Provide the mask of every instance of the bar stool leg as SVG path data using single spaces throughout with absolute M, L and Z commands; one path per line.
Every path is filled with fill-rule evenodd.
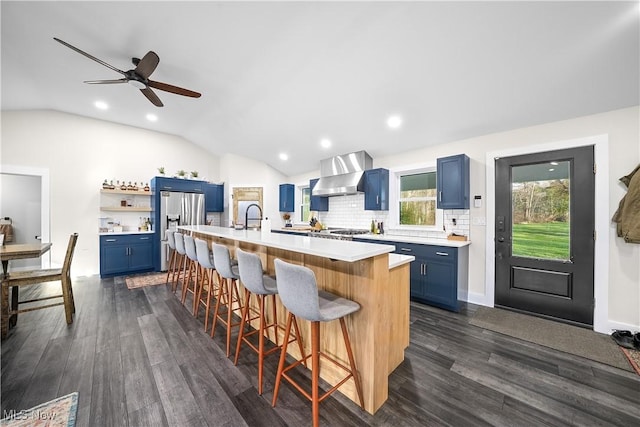
M 348 331 L 346 325 L 345 318 L 343 317 L 339 319 L 346 348 L 349 360 L 351 370 L 354 380 L 361 407 L 364 408 L 364 403 L 361 382 L 357 371 L 354 357 L 352 351 Z
M 276 376 L 276 380 L 274 385 L 274 389 L 272 402 L 272 406 L 275 407 L 277 400 L 285 362 L 289 340 L 291 325 L 293 317 L 293 313 L 288 313 L 287 320 L 281 353 Z
M 169 277 L 174 271 L 175 265 L 176 252 L 177 252 L 175 249 L 171 250 L 171 254 L 168 266 L 166 279 L 165 284 L 169 284 Z
M 313 321 L 311 324 L 311 348 L 312 356 L 311 354 L 312 366 L 312 411 L 313 427 L 319 427 L 319 391 L 320 355 L 319 351 L 320 345 L 320 339 L 319 322 Z

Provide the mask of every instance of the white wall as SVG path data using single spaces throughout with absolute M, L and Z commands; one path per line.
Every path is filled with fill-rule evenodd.
M 272 222 L 272 228 L 279 228 L 283 226 L 283 221 L 279 213 L 279 184 L 286 182 L 286 177 L 282 174 L 264 163 L 240 156 L 230 154 L 226 154 L 220 157 L 220 179 L 225 182 L 225 213 L 222 221 L 222 225 L 226 226 L 230 225 L 229 220 L 231 217 L 233 187 L 263 187 L 263 218 L 269 218 Z
M 1 156 L 0 162 L 4 165 L 16 165 L 49 169 L 50 175 L 50 184 L 52 264 L 61 264 L 64 258 L 68 237 L 72 232 L 79 232 L 79 237 L 73 263 L 73 275 L 95 274 L 99 273 L 99 243 L 97 234 L 99 211 L 99 190 L 104 179 L 113 179 L 148 182 L 157 172 L 157 167 L 164 166 L 168 175 L 180 169 L 188 171 L 198 170 L 201 176 L 218 182 L 220 166 L 218 157 L 179 137 L 53 111 L 2 111 Z

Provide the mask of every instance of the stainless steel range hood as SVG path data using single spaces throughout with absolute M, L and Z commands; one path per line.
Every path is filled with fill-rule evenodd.
M 312 190 L 312 196 L 331 196 L 355 194 L 364 191 L 363 184 L 363 179 L 364 171 L 372 168 L 372 158 L 364 151 L 361 151 L 353 153 L 345 154 L 322 160 L 320 167 L 321 177 Z

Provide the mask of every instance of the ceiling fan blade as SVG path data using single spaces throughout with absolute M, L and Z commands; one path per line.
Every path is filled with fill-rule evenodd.
M 156 68 L 159 62 L 159 58 L 157 54 L 153 51 L 149 51 L 139 62 L 135 68 L 135 72 L 144 78 L 148 78 L 153 72 Z
M 91 84 L 110 84 L 127 83 L 128 79 L 124 78 L 122 79 L 100 80 L 84 81 L 84 83 Z
M 121 74 L 125 75 L 127 74 L 123 71 L 97 58 L 71 45 L 65 42 L 64 41 L 54 37 L 54 40 L 83 55 L 99 63 L 104 66 L 113 70 Z
M 140 90 L 155 106 L 159 107 L 163 107 L 163 104 L 157 95 L 149 88 L 144 88 L 146 89 L 140 89 Z
M 151 87 L 157 89 L 177 94 L 190 97 L 198 98 L 202 95 L 200 93 L 179 87 L 168 84 L 155 81 L 148 80 L 147 84 Z

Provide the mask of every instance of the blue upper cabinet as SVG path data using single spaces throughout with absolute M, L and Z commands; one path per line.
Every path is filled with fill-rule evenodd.
M 203 185 L 207 183 L 203 182 L 205 181 L 163 177 L 153 177 L 151 183 L 151 187 L 152 191 L 170 191 L 179 192 L 202 193 L 204 192 Z
M 215 184 L 207 183 L 204 184 L 205 202 L 205 208 L 206 212 L 224 212 L 224 184 Z
M 310 195 L 310 211 L 328 211 L 329 203 L 328 197 L 316 196 Z M 311 179 L 310 182 L 310 191 L 312 192 L 314 187 L 318 181 L 318 179 Z
M 437 193 L 438 191 L 437 206 L 438 209 L 469 209 L 470 198 L 469 169 L 469 157 L 463 154 L 452 156 L 437 159 Z
M 294 212 L 294 206 L 295 188 L 294 184 L 280 184 L 279 189 L 279 212 Z
M 389 188 L 389 171 L 386 169 L 379 168 L 377 169 L 366 170 L 364 174 L 364 189 L 365 193 L 364 206 L 364 210 L 389 210 L 389 204 L 388 198 Z

